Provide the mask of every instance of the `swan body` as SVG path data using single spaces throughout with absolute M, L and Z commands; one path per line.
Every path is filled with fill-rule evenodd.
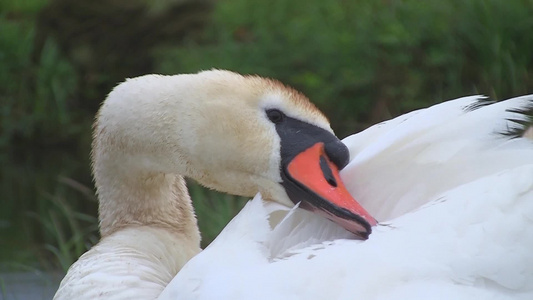
M 309 102 L 305 96 L 276 81 L 255 76 L 244 76 L 227 71 L 213 70 L 198 73 L 170 76 L 148 75 L 130 79 L 114 88 L 102 105 L 95 121 L 92 153 L 93 171 L 99 202 L 100 242 L 82 256 L 71 266 L 53 299 L 155 299 L 186 262 L 200 251 L 200 237 L 191 201 L 185 185 L 184 177 L 189 177 L 210 188 L 233 194 L 251 197 L 260 191 L 263 198 L 290 208 L 302 201 L 300 206 L 323 215 L 363 238 L 368 236 L 376 222 L 349 194 L 340 179 L 339 172 L 349 161 L 349 150 L 334 134 L 325 116 Z
M 337 225 L 302 210 L 291 210 L 280 223 L 269 221 L 280 208 L 261 202 L 259 195 L 246 206 L 208 248 L 188 262 L 162 293 L 159 299 L 522 299 L 533 299 L 533 192 L 533 143 L 531 135 L 533 118 L 533 95 L 492 104 L 481 97 L 466 97 L 407 114 L 375 126 L 343 140 L 351 151 L 351 161 L 340 173 L 350 192 L 381 221 L 366 241 L 356 240 Z

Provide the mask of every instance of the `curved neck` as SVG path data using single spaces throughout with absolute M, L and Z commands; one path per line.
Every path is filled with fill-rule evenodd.
M 134 226 L 147 226 L 165 228 L 185 234 L 194 240 L 201 241 L 191 200 L 186 187 L 184 177 L 177 175 L 143 171 L 135 171 L 118 168 L 103 168 L 95 161 L 94 172 L 99 201 L 100 230 L 102 238 L 107 236 L 121 229 Z

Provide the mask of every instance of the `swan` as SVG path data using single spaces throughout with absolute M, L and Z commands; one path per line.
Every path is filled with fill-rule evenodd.
M 355 240 L 352 234 L 305 211 L 285 208 L 261 201 L 261 195 L 256 195 L 203 252 L 191 259 L 168 285 L 159 298 L 163 300 L 186 299 L 445 299 L 533 299 L 533 188 L 533 94 L 495 103 L 479 96 L 465 97 L 406 114 L 379 124 L 343 140 L 350 152 L 350 162 L 341 172 L 342 179 L 350 193 L 373 215 L 380 220 L 367 241 Z M 280 212 L 287 215 L 281 221 L 273 225 L 269 217 Z
M 367 238 L 377 221 L 352 198 L 340 179 L 339 171 L 349 162 L 349 150 L 334 134 L 325 116 L 300 93 L 276 81 L 255 76 L 246 76 L 222 70 L 212 70 L 198 73 L 169 76 L 147 75 L 127 80 L 116 87 L 108 96 L 98 112 L 93 131 L 92 166 L 99 203 L 99 221 L 101 240 L 73 264 L 62 281 L 53 299 L 155 299 L 189 259 L 200 252 L 200 236 L 190 198 L 185 185 L 184 177 L 192 178 L 207 187 L 232 194 L 252 197 L 259 192 L 263 198 L 287 207 L 299 206 L 333 221 L 363 239 Z

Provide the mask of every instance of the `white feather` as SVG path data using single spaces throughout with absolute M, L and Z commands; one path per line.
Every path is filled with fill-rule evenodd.
M 507 111 L 531 105 L 533 96 L 527 96 L 469 110 L 463 108 L 476 103 L 478 97 L 467 97 L 408 114 L 378 125 L 345 140 L 353 159 L 341 174 L 351 194 L 386 223 L 376 226 L 368 241 L 355 240 L 332 223 L 302 210 L 293 210 L 271 230 L 266 217 L 273 212 L 263 206 L 258 196 L 233 220 L 212 245 L 188 262 L 161 295 L 161 299 L 533 299 L 533 198 L 533 141 L 523 138 L 510 138 L 500 134 L 515 125 L 506 119 L 524 118 L 520 114 Z

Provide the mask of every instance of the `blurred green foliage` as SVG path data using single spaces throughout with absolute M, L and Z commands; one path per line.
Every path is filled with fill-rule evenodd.
M 184 47 L 163 49 L 158 56 L 158 70 L 169 74 L 177 71 L 194 72 L 199 69 L 222 68 L 274 77 L 304 92 L 330 116 L 335 116 L 334 127 L 343 136 L 387 118 L 440 101 L 469 94 L 482 93 L 498 99 L 531 91 L 533 80 L 530 73 L 533 66 L 533 39 L 530 33 L 533 28 L 533 1 L 501 1 L 497 0 L 449 1 L 379 1 L 369 0 L 347 1 L 286 1 L 282 0 L 262 1 L 235 0 L 220 2 L 214 13 L 214 24 L 206 34 L 207 44 L 190 43 Z
M 47 41 L 37 63 L 31 62 L 31 55 L 33 50 L 34 26 L 34 6 L 22 6 L 28 2 L 23 1 L 13 8 L 17 14 L 9 15 L 5 13 L 0 15 L 0 96 L 1 100 L 0 145 L 4 147 L 11 144 L 15 141 L 22 143 L 32 142 L 41 145 L 62 141 L 67 137 L 80 133 L 83 129 L 76 119 L 80 112 L 69 110 L 68 104 L 69 98 L 74 95 L 76 84 L 76 73 L 68 61 L 59 53 L 57 45 L 51 40 Z M 39 1 L 33 1 L 28 4 L 40 5 Z
M 124 78 L 150 72 L 172 74 L 218 68 L 273 77 L 303 92 L 331 118 L 333 128 L 342 137 L 399 114 L 445 100 L 471 94 L 483 94 L 499 99 L 533 92 L 533 2 L 529 0 L 472 0 L 468 1 L 364 0 L 274 0 L 264 1 L 242 0 L 197 1 L 177 0 L 145 1 L 105 0 L 92 1 L 48 0 L 0 1 L 0 148 L 2 209 L 0 216 L 1 242 L 0 261 L 11 260 L 32 263 L 36 260 L 46 261 L 48 265 L 65 267 L 97 239 L 95 223 L 96 203 L 88 200 L 92 186 L 88 158 L 90 147 L 90 125 L 98 105 L 113 86 Z M 243 202 L 190 184 L 205 245 L 210 242 L 223 226 L 242 206 Z

